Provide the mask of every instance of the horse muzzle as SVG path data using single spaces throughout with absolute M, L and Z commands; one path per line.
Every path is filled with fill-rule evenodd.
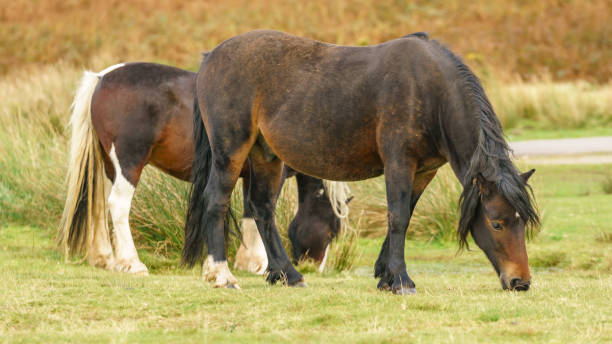
M 500 281 L 503 289 L 505 290 L 520 291 L 525 291 L 529 290 L 531 282 L 531 280 L 529 279 L 522 279 L 518 277 L 506 278 L 503 273 L 500 277 Z

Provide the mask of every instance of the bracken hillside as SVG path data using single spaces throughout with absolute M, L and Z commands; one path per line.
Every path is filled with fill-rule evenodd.
M 416 31 L 424 31 L 448 45 L 480 73 L 493 74 L 504 79 L 520 77 L 525 80 L 544 75 L 558 81 L 580 79 L 605 84 L 612 75 L 612 27 L 609 23 L 612 5 L 609 0 L 525 1 L 482 0 L 468 1 L 390 1 L 386 0 L 336 1 L 291 1 L 269 0 L 263 1 L 241 0 L 179 2 L 170 0 L 101 1 L 53 0 L 36 1 L 22 0 L 0 0 L 0 75 L 25 66 L 54 63 L 60 61 L 80 67 L 89 67 L 91 59 L 102 55 L 118 62 L 136 60 L 161 62 L 197 70 L 201 51 L 210 50 L 225 39 L 250 30 L 261 28 L 276 29 L 329 42 L 350 45 L 376 44 Z

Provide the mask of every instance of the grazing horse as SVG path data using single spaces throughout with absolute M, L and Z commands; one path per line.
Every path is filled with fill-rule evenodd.
M 86 72 L 74 101 L 71 122 L 73 131 L 69 172 L 69 189 L 58 240 L 71 253 L 82 252 L 87 254 L 90 263 L 95 266 L 136 274 L 148 274 L 148 269 L 139 259 L 133 242 L 128 220 L 132 197 L 144 166 L 149 163 L 167 173 L 184 181 L 190 181 L 194 153 L 193 132 L 193 105 L 196 73 L 167 66 L 149 63 L 129 63 L 112 66 L 99 73 Z M 312 241 L 307 248 L 309 255 L 321 263 L 324 259 L 318 252 L 324 251 L 338 231 L 339 219 L 334 216 L 340 199 L 332 200 L 325 196 L 333 194 L 335 189 L 345 187 L 339 183 L 333 184 L 298 174 L 298 186 L 301 191 L 298 215 L 291 224 L 305 230 L 295 239 L 301 249 L 305 238 Z M 268 264 L 264 248 L 249 207 L 245 206 L 241 232 L 243 241 L 236 254 L 235 267 L 260 274 L 264 273 Z M 114 255 L 107 223 L 107 210 L 109 208 L 114 227 L 113 235 Z M 244 189 L 249 190 L 249 164 L 245 164 L 240 175 L 245 177 Z M 318 211 L 299 216 L 313 207 Z M 288 175 L 296 175 L 294 171 L 288 170 Z
M 441 166 L 448 161 L 463 187 L 458 235 L 463 248 L 469 232 L 493 265 L 504 289 L 528 290 L 531 280 L 525 245 L 525 229 L 540 223 L 527 180 L 534 170 L 521 175 L 511 160 L 499 121 L 478 79 L 465 64 L 449 50 L 423 33 L 413 34 L 374 46 L 361 47 L 339 46 L 269 30 L 259 30 L 236 36 L 221 43 L 203 61 L 198 75 L 196 88 L 198 108 L 193 115 L 203 117 L 194 129 L 209 138 L 196 141 L 193 186 L 186 222 L 183 262 L 191 267 L 202 257 L 205 239 L 208 248 L 207 264 L 217 267 L 216 285 L 234 286 L 236 279 L 221 268 L 226 260 L 223 233 L 230 195 L 245 159 L 251 164 L 250 204 L 267 252 L 270 272 L 267 279 L 271 284 L 281 279 L 289 285 L 303 285 L 303 276 L 295 270 L 281 244 L 274 220 L 275 192 L 280 182 L 283 163 L 302 173 L 324 179 L 346 181 L 367 179 L 384 174 L 388 206 L 388 232 L 375 266 L 375 276 L 380 278 L 378 288 L 400 294 L 416 293 L 415 284 L 407 274 L 404 257 L 405 235 L 414 208 L 421 194 Z
M 321 189 L 319 179 L 293 172 L 296 176 L 298 188 L 298 195 L 299 207 L 295 217 L 288 229 L 288 233 L 292 248 L 293 263 L 297 264 L 302 260 L 309 258 L 321 263 L 318 270 L 322 272 L 328 254 L 329 246 L 327 242 L 336 237 L 342 225 L 342 221 L 346 221 L 348 217 L 348 203 L 352 198 L 350 191 L 345 183 L 339 184 Z M 333 207 L 334 213 L 325 210 L 330 209 L 329 200 L 341 200 Z M 328 197 L 323 197 L 323 189 L 329 192 Z M 310 196 L 314 192 L 318 192 L 318 199 Z M 318 221 L 316 227 L 312 221 Z M 323 181 L 324 185 L 330 181 Z M 327 236 L 327 240 L 320 239 Z

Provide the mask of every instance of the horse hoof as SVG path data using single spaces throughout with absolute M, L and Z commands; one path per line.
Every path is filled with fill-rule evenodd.
M 138 271 L 130 273 L 135 276 L 142 276 L 146 277 L 150 275 L 149 274 L 148 270 L 144 270 L 142 271 Z
M 237 283 L 228 283 L 224 285 L 215 285 L 215 288 L 219 288 L 232 289 L 240 290 L 241 289 Z
M 401 288 L 393 290 L 393 293 L 396 295 L 413 295 L 417 293 L 416 288 L 412 287 L 401 287 Z
M 377 288 L 382 291 L 389 291 L 390 289 L 390 288 L 389 284 L 385 282 L 382 282 L 378 284 Z
M 290 287 L 297 288 L 307 288 L 308 286 L 306 282 L 302 280 L 294 284 L 290 285 Z
M 149 276 L 149 272 L 147 267 L 143 263 L 139 261 L 134 261 L 128 262 L 124 261 L 120 261 L 114 266 L 113 270 L 124 273 L 130 274 L 136 276 Z

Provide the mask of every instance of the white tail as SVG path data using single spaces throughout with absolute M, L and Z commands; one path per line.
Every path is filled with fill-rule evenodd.
M 120 64 L 108 68 L 100 73 L 85 71 L 73 102 L 70 123 L 72 131 L 67 179 L 68 190 L 64 209 L 57 237 L 59 245 L 63 248 L 67 258 L 69 254 L 83 253 L 87 258 L 94 236 L 94 224 L 101 218 L 105 216 L 103 228 L 96 228 L 95 230 L 102 230 L 108 232 L 104 176 L 103 158 L 99 141 L 92 125 L 91 116 L 91 99 L 100 78 L 106 73 L 124 65 Z

